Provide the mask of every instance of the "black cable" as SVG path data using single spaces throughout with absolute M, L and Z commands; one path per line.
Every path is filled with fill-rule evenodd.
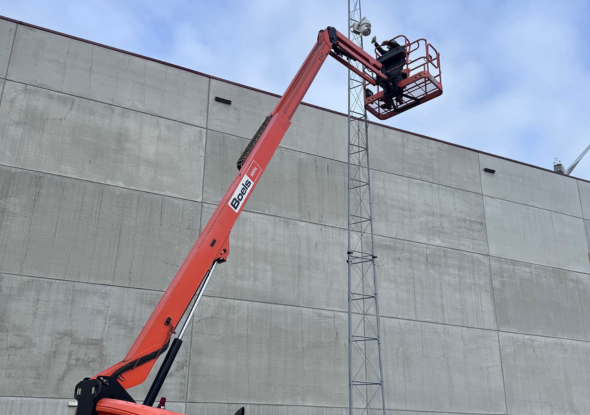
M 247 146 L 238 160 L 237 165 L 238 170 L 242 170 L 241 169 L 246 160 L 259 138 L 266 128 L 272 118 L 272 115 L 268 115 L 262 124 L 259 128 L 256 133 Z
M 143 356 L 132 361 L 123 366 L 115 371 L 112 375 L 112 377 L 117 378 L 122 374 L 134 368 L 142 365 L 152 360 L 157 359 L 159 355 L 167 350 L 169 346 L 170 342 L 170 338 L 168 338 L 163 348 Z

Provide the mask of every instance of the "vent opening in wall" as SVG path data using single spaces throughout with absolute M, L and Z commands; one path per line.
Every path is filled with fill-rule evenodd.
M 218 97 L 216 95 L 215 100 L 215 101 L 230 105 L 231 105 L 232 101 L 224 98 Z
M 487 168 L 482 169 L 485 170 L 483 171 L 489 173 L 494 174 L 495 172 L 495 170 L 493 169 Z

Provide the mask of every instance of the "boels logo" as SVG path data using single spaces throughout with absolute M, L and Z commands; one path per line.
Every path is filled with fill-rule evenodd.
M 249 167 L 246 173 L 243 177 L 240 183 L 236 189 L 229 202 L 229 205 L 237 214 L 245 201 L 250 191 L 253 187 L 253 185 L 259 176 L 261 172 L 261 168 L 256 162 L 252 162 Z

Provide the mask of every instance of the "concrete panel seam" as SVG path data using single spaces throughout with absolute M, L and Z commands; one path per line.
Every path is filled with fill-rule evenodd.
M 203 154 L 206 155 L 208 136 L 208 122 L 210 111 L 210 103 L 211 79 L 209 77 L 208 82 L 207 109 L 207 113 L 205 119 L 205 140 Z M 192 353 L 188 352 L 188 357 L 187 370 L 185 384 L 185 405 L 188 404 L 191 361 Z M 205 186 L 204 188 L 205 181 L 207 157 L 204 157 L 203 162 L 203 170 L 201 188 L 201 195 L 204 195 Z M 193 343 L 195 319 L 191 320 L 191 329 L 189 345 L 189 351 L 192 351 Z M 199 229 L 203 231 L 203 209 L 200 210 Z
M 4 79 L 4 82 L 1 89 L 0 94 L 0 106 L 1 108 L 3 93 L 4 93 L 4 89 L 6 84 L 6 82 L 5 78 L 0 78 L 0 79 Z
M 348 407 L 334 406 L 310 405 L 299 405 L 275 403 L 240 403 L 228 402 L 206 401 L 187 401 L 186 404 L 201 404 L 205 405 L 209 404 L 220 405 L 228 405 L 257 406 L 283 407 L 304 408 L 315 408 L 338 409 L 344 409 L 348 410 Z M 390 411 L 414 413 L 436 414 L 467 415 L 506 415 L 506 413 L 492 413 L 470 412 L 460 412 L 452 411 L 454 412 L 426 410 L 415 410 L 403 408 L 386 408 L 386 411 Z
M 582 214 L 582 219 L 585 220 L 586 220 L 584 217 L 583 208 L 581 198 L 581 194 L 578 180 L 576 180 L 576 185 L 578 192 L 578 197 L 580 202 L 580 206 Z M 587 249 L 590 261 L 590 243 L 588 242 L 588 238 L 586 238 L 587 248 Z
M 55 278 L 42 276 L 29 275 L 21 274 L 16 274 L 5 272 L 0 271 L 0 275 L 11 276 L 9 277 L 26 278 L 37 279 L 41 280 L 50 281 L 63 282 L 77 284 L 86 284 L 105 287 L 117 288 L 134 290 L 151 292 L 158 293 L 164 293 L 166 290 L 160 290 L 138 287 L 118 285 L 110 284 L 100 283 L 89 281 L 77 281 L 66 279 Z
M 236 298 L 221 296 L 209 295 L 203 294 L 204 297 L 220 299 L 224 300 L 237 301 L 260 304 L 273 305 L 283 307 L 321 311 L 344 314 L 347 314 L 347 311 L 315 307 L 294 305 L 292 304 L 276 303 L 265 301 L 259 301 L 248 299 Z M 496 332 L 499 330 L 486 328 L 444 323 L 432 321 L 411 319 L 399 317 L 387 316 L 381 316 L 383 319 L 387 319 L 401 321 L 405 321 L 428 324 L 469 329 L 480 330 L 490 332 Z M 521 334 L 530 335 L 526 333 L 512 333 L 515 334 Z M 581 341 L 590 343 L 590 339 L 589 341 Z M 562 339 L 566 341 L 571 339 Z M 510 331 L 505 333 L 511 333 Z
M 484 192 L 482 175 L 481 158 L 479 154 L 477 154 L 477 159 L 479 174 L 480 193 L 483 195 Z M 484 213 L 484 218 L 485 216 L 485 211 Z
M 262 212 L 246 209 L 248 208 L 244 207 L 243 212 L 247 212 L 252 214 L 261 215 L 267 216 L 272 218 L 283 219 L 291 221 L 299 222 L 313 225 L 342 230 L 346 230 L 346 228 L 328 224 L 313 222 L 304 220 L 281 216 Z M 203 206 L 207 205 L 215 208 L 219 205 L 217 204 L 206 202 L 197 202 L 203 204 Z M 389 238 L 391 237 L 386 237 Z M 395 238 L 390 238 L 393 239 Z
M 487 255 L 489 258 L 490 250 L 490 242 L 488 234 L 487 226 L 487 222 L 485 209 L 485 205 L 482 193 L 481 198 L 483 215 L 483 219 L 485 236 L 487 252 L 486 256 Z M 491 272 L 491 267 L 490 270 Z
M 210 102 L 211 82 L 211 78 L 208 78 L 208 85 L 207 104 L 207 112 L 205 120 L 205 128 L 208 129 L 208 121 L 210 114 L 211 110 L 210 106 Z
M 504 367 L 503 362 L 502 351 L 500 342 L 499 329 L 496 333 L 497 337 L 499 351 L 500 363 L 503 385 L 504 398 L 505 408 L 506 413 L 508 413 L 507 395 L 506 392 L 506 384 L 504 372 Z M 495 305 L 494 303 L 494 307 L 495 309 Z
M 112 187 L 120 189 L 154 195 L 169 198 L 186 201 L 198 203 L 203 203 L 202 201 L 180 197 L 181 196 L 168 195 L 154 192 L 142 189 L 137 189 L 113 184 L 95 181 L 76 177 L 68 176 L 46 171 L 29 169 L 24 167 L 11 165 L 0 163 L 0 167 L 3 167 L 30 172 L 32 173 L 36 173 L 58 177 L 66 179 L 74 180 L 106 186 Z
M 184 403 L 187 404 L 189 395 L 189 385 L 190 375 L 191 361 L 192 353 L 189 352 L 193 350 L 192 348 L 193 346 L 193 339 L 195 331 L 194 329 L 195 321 L 194 317 L 190 324 L 190 337 L 188 358 L 185 385 L 185 399 Z M 199 229 L 203 229 L 202 225 L 203 215 L 203 209 L 201 209 L 200 214 L 199 225 Z M 207 296 L 204 293 L 203 296 Z
M 19 24 L 16 24 L 15 28 L 15 32 L 13 38 L 12 44 L 10 49 L 8 62 L 6 68 L 6 73 L 2 74 L 1 80 L 2 79 L 4 79 L 4 83 L 0 92 L 0 106 L 1 104 L 5 86 L 6 84 L 6 76 L 7 76 L 10 65 L 11 57 L 12 59 L 12 54 L 14 49 L 14 45 L 18 30 Z
M 492 269 L 489 252 L 490 241 L 488 236 L 485 203 L 483 203 L 484 227 L 486 235 L 487 244 L 488 248 L 488 254 L 487 258 L 489 270 L 490 280 L 492 291 L 492 297 L 494 309 L 494 313 L 496 324 L 496 336 L 498 341 L 498 345 L 502 378 L 504 399 L 505 407 L 505 411 L 507 414 L 508 410 L 506 392 L 506 383 L 505 379 L 503 362 L 502 357 L 502 352 L 500 342 L 498 325 L 497 308 L 495 293 L 495 289 L 493 281 L 493 276 Z M 482 203 L 483 201 L 483 183 L 482 178 L 481 157 L 478 156 L 479 173 L 481 190 L 482 190 Z
M 172 400 L 167 400 L 167 403 L 176 404 L 201 404 L 205 405 L 210 404 L 225 405 L 258 406 L 283 407 L 304 408 L 314 408 L 337 409 L 348 409 L 348 407 L 312 405 L 297 405 L 285 404 L 263 403 L 249 403 L 217 402 L 182 401 Z M 438 414 L 465 415 L 505 415 L 505 413 L 492 413 L 468 412 L 447 412 L 435 411 L 413 410 L 406 409 L 386 408 L 387 411 L 405 412 L 412 413 Z M 34 399 L 51 400 L 64 401 L 71 398 L 46 397 L 42 396 L 21 396 L 1 395 L 0 399 L 4 398 L 9 399 Z M 140 399 L 136 402 L 142 402 Z
M 316 408 L 339 409 L 348 409 L 348 407 L 333 406 L 315 405 L 299 405 L 276 403 L 241 403 L 229 402 L 207 401 L 187 401 L 187 404 L 208 404 L 231 405 L 233 404 L 238 405 L 265 406 L 288 407 Z M 486 414 L 479 414 L 482 415 L 488 415 Z
M 73 400 L 73 393 L 71 398 L 66 397 L 66 398 L 55 397 L 35 396 L 22 396 L 4 395 L 0 395 L 0 399 L 4 398 L 15 399 L 33 399 L 54 400 Z M 170 403 L 187 403 L 184 401 L 171 400 L 167 399 L 167 404 Z M 141 400 L 137 400 L 137 402 L 142 402 Z
M 527 204 L 513 201 L 511 200 L 500 198 L 495 196 L 483 195 L 482 193 L 482 197 L 486 197 L 486 198 L 499 200 L 519 205 L 528 207 L 545 211 L 562 215 L 567 216 L 578 219 L 583 219 L 583 215 L 581 216 L 577 216 L 566 213 L 545 208 L 537 206 Z
M 380 169 L 370 168 L 371 172 L 377 172 L 389 175 L 406 178 L 407 179 L 430 184 L 456 190 L 474 194 L 478 195 L 482 195 L 482 192 L 477 192 L 456 187 L 416 178 L 386 171 Z M 286 147 L 279 145 L 279 148 L 286 150 L 327 160 L 331 161 L 336 163 L 347 164 L 347 162 L 307 152 Z M 209 129 L 211 131 L 228 136 L 238 138 L 249 141 L 251 138 L 240 136 L 233 134 L 220 131 L 213 129 Z
M 512 261 L 526 264 L 539 266 L 553 269 L 565 271 L 572 272 L 585 275 L 590 275 L 590 273 L 584 272 L 583 271 L 566 268 L 558 267 L 550 265 L 533 262 L 529 262 L 521 260 L 510 258 L 492 255 L 487 255 L 491 258 L 495 258 L 503 260 Z
M 435 414 L 439 414 L 443 415 L 447 414 L 452 415 L 507 415 L 507 412 L 497 413 L 491 413 L 469 412 L 455 412 L 457 411 L 449 412 L 445 412 L 430 410 L 414 410 L 406 409 L 386 408 L 386 411 L 406 412 L 412 414 L 419 413 L 428 414 L 426 415 Z
M 67 179 L 74 180 L 122 189 L 135 192 L 138 192 L 155 195 L 163 197 L 192 202 L 200 203 L 204 206 L 207 205 L 217 207 L 219 204 L 215 204 L 171 195 L 166 195 L 141 189 L 137 189 L 85 179 L 56 174 L 56 173 L 30 169 L 6 164 L 0 164 L 0 167 L 4 167 L 34 173 L 39 173 Z M 244 208 L 244 211 L 255 214 L 264 215 L 275 218 L 285 219 L 315 225 L 337 229 L 345 229 L 347 228 L 327 224 L 308 221 L 300 219 L 295 219 L 266 213 L 254 211 Z M 464 250 L 457 248 L 434 244 L 420 242 L 393 237 L 375 233 L 375 236 L 396 240 L 421 244 L 426 246 L 441 247 L 447 249 L 451 249 L 462 252 L 472 253 L 480 255 L 489 255 L 487 254 Z M 556 267 L 551 267 L 554 268 L 560 268 Z
M 15 32 L 14 34 L 12 43 L 6 68 L 6 72 L 2 75 L 4 79 L 6 79 L 10 66 L 12 55 L 14 50 L 14 46 L 18 31 L 18 29 L 20 25 L 18 24 L 16 24 L 15 28 Z
M 399 317 L 386 316 L 382 315 L 381 318 L 384 319 L 412 322 L 424 324 L 431 324 L 441 326 L 453 327 L 474 330 L 479 330 L 489 332 L 495 332 L 499 331 L 497 329 L 493 329 L 480 327 L 476 327 L 461 325 L 445 323 L 432 321 L 420 320 L 411 319 Z
M 188 123 L 142 111 L 100 101 L 63 92 L 24 83 L 18 81 L 10 80 L 11 82 L 27 86 L 32 88 L 36 88 L 88 101 L 95 102 L 102 105 L 106 105 L 122 109 L 173 122 L 198 128 L 204 128 L 207 132 L 207 127 Z M 446 185 L 402 175 L 373 168 L 370 170 L 394 176 L 403 177 L 409 180 L 414 180 L 420 182 L 428 183 L 443 187 L 470 193 L 481 195 L 482 193 Z M 297 152 L 315 157 L 332 161 L 338 163 L 347 164 L 345 162 L 314 154 L 292 149 L 287 147 L 279 146 L 283 149 L 290 151 Z M 250 140 L 250 138 L 243 137 L 211 129 L 211 131 L 246 140 Z M 209 110 L 208 108 L 206 118 L 208 121 Z M 185 199 L 189 201 L 193 199 Z
M 207 129 L 209 113 L 210 112 L 209 105 L 209 100 L 211 85 L 211 81 L 210 78 L 208 82 L 207 107 L 207 114 L 205 118 L 205 134 L 203 150 L 202 178 L 200 194 L 201 194 L 201 199 L 204 199 L 205 189 L 205 180 L 207 159 L 206 155 L 208 136 L 208 129 Z M 199 223 L 201 227 L 200 228 L 202 231 L 202 213 Z
M 406 239 L 393 237 L 377 233 L 374 233 L 375 236 L 387 239 L 399 241 L 407 242 L 440 248 L 449 249 L 461 252 L 485 256 L 489 256 L 489 254 L 474 251 L 470 251 L 458 248 L 448 246 L 422 242 Z M 346 228 L 333 225 L 326 224 L 308 221 L 300 219 L 295 219 L 252 210 L 244 208 L 243 211 L 259 215 L 263 215 L 274 218 L 283 219 L 315 225 L 320 226 L 336 229 L 340 229 L 345 230 Z M 198 202 L 206 205 L 217 207 L 218 205 L 212 203 L 206 202 Z
M 448 246 L 422 242 L 406 239 L 393 237 L 377 233 L 374 233 L 374 237 L 375 236 L 387 239 L 418 244 L 434 247 L 454 250 L 456 251 L 479 255 L 485 256 L 489 256 L 489 254 L 479 252 L 475 251 L 470 251 L 458 248 Z M 283 219 L 319 226 L 335 229 L 345 230 L 346 228 L 333 225 L 314 222 L 308 221 L 301 219 L 297 219 L 256 211 L 250 210 L 244 207 L 243 211 L 259 215 L 263 215 L 274 218 Z M 203 204 L 203 206 L 207 205 L 216 207 L 219 205 L 213 203 L 205 202 L 198 202 Z M 574 272 L 580 272 L 579 270 Z
M 285 150 L 299 153 L 327 160 L 334 162 L 344 164 L 348 164 L 344 161 L 338 160 L 324 156 L 299 150 L 294 149 L 287 147 L 282 146 L 284 145 L 279 145 L 279 148 Z M 221 134 L 223 135 L 241 139 L 243 140 L 250 141 L 252 137 L 245 137 L 225 132 L 213 129 L 209 129 L 210 131 Z
M 207 169 L 206 170 L 207 160 L 207 156 L 206 158 L 207 151 L 208 133 L 209 131 L 207 127 L 208 123 L 208 119 L 210 110 L 209 105 L 209 98 L 211 85 L 211 81 L 209 78 L 208 94 L 207 101 L 208 103 L 207 110 L 204 145 L 203 152 L 204 157 L 203 158 L 202 176 L 201 191 L 201 198 L 204 199 L 205 189 L 205 177 Z M 200 224 L 202 230 L 202 216 L 201 214 Z
M 544 335 L 540 334 L 534 334 L 522 332 L 508 331 L 502 330 L 498 330 L 499 333 L 518 335 L 532 337 L 544 338 L 556 340 L 560 340 L 573 342 L 580 343 L 586 343 L 586 344 L 590 343 L 590 340 L 584 340 L 564 337 L 560 337 Z
M 502 333 L 545 338 L 583 343 L 590 343 L 590 340 L 583 340 L 563 337 L 559 337 L 528 333 L 493 329 L 445 323 L 388 316 L 382 316 L 383 319 L 387 319 L 445 326 Z M 160 293 L 164 293 L 164 290 L 157 290 L 138 287 L 134 287 L 106 284 L 84 281 L 78 281 L 38 276 L 22 275 L 0 272 L 0 275 L 4 275 L 12 277 L 37 279 L 44 280 L 76 284 L 86 284 L 107 287 Z M 293 304 L 274 303 L 265 301 L 258 301 L 247 299 L 240 299 L 228 297 L 203 294 L 205 298 L 211 298 L 260 304 L 275 305 L 275 306 L 322 311 L 336 313 L 344 314 L 348 313 L 345 311 L 315 307 L 293 305 Z
M 347 314 L 347 311 L 338 310 L 315 307 L 294 305 L 292 304 L 275 303 L 266 301 L 259 301 L 248 299 L 226 297 L 222 296 L 208 295 L 204 294 L 203 297 L 211 298 L 234 301 L 246 302 L 250 303 L 272 305 L 282 307 L 322 311 L 341 314 Z M 388 316 L 382 316 L 383 319 L 387 319 L 401 321 L 406 321 L 419 323 L 430 324 L 476 330 L 491 332 L 496 332 L 499 330 L 484 328 L 467 326 L 422 320 L 418 320 Z M 523 333 L 512 333 L 515 334 L 529 334 Z M 585 342 L 590 343 L 590 340 L 581 342 Z M 566 341 L 570 339 L 562 339 Z
M 201 125 L 193 124 L 186 122 L 162 116 L 139 110 L 105 102 L 64 92 L 51 89 L 35 85 L 27 84 L 26 83 L 7 78 L 10 82 L 18 84 L 24 85 L 31 88 L 35 88 L 55 93 L 64 95 L 83 100 L 97 103 L 102 105 L 109 106 L 153 117 L 169 121 L 176 123 L 198 128 L 204 129 L 205 127 Z

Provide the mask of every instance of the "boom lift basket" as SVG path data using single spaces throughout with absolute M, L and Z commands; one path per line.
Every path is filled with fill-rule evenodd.
M 405 52 L 405 58 L 402 63 L 383 71 L 388 75 L 401 72 L 402 78 L 397 84 L 399 91 L 388 91 L 378 82 L 376 94 L 368 89 L 369 84 L 365 81 L 365 89 L 366 93 L 365 104 L 367 110 L 381 121 L 387 119 L 441 95 L 443 91 L 442 84 L 440 62 L 440 56 L 437 50 L 424 39 L 419 39 L 413 42 L 409 41 L 406 36 L 401 35 L 383 43 L 383 45 L 392 42 L 397 43 Z M 381 62 L 387 57 L 382 48 L 376 47 L 375 52 L 377 60 Z

